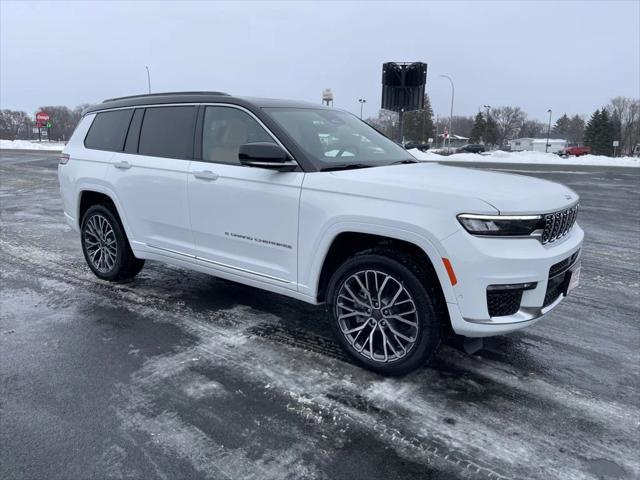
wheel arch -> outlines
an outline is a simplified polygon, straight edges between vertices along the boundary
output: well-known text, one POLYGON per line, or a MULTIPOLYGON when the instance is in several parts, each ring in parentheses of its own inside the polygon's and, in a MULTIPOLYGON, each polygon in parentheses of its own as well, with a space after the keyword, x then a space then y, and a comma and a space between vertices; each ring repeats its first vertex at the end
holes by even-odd
POLYGON ((398 249, 418 260, 424 267, 425 274, 442 296, 443 302, 455 302, 455 296, 439 252, 427 239, 407 231, 372 233, 355 229, 349 229, 335 233, 328 242, 322 258, 322 262, 313 278, 318 278, 315 287, 315 296, 319 303, 324 302, 328 284, 333 273, 345 260, 358 253, 377 247, 388 247, 398 249))
POLYGON ((120 222, 130 243, 132 238, 121 206, 117 199, 117 196, 109 189, 100 185, 88 185, 80 188, 78 192, 77 212, 78 226, 81 230, 82 224, 82 219, 87 209, 93 205, 100 204, 110 205, 114 209, 114 213, 120 222))

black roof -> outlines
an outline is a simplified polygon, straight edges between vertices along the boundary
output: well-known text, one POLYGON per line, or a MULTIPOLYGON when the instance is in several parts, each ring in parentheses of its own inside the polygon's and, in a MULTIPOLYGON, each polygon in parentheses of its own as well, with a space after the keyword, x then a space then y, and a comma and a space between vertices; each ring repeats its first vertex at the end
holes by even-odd
POLYGON ((147 105, 179 103, 228 103, 243 106, 250 109, 254 108, 277 107, 304 108, 328 108, 317 104, 307 102, 287 100, 249 97, 235 97, 223 92, 207 91, 195 91, 193 92, 170 92, 128 96, 106 99, 102 103, 91 106, 84 110, 83 115, 93 112, 115 108, 143 106, 147 105))

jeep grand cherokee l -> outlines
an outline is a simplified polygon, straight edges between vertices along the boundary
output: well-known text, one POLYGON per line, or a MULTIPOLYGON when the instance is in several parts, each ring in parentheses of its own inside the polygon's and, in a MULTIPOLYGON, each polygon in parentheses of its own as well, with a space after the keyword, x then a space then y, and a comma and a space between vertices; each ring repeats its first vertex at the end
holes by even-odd
POLYGON ((87 109, 61 157, 58 173, 66 220, 80 234, 83 253, 90 269, 101 279, 120 282, 136 276, 146 260, 161 261, 282 294, 313 304, 326 304, 335 338, 359 364, 387 375, 407 373, 430 359, 447 331, 474 338, 502 334, 533 325, 556 306, 577 283, 583 232, 576 223, 579 196, 562 185, 527 177, 417 162, 407 151, 349 113, 303 102, 235 97, 215 92, 186 92, 111 99, 87 109))

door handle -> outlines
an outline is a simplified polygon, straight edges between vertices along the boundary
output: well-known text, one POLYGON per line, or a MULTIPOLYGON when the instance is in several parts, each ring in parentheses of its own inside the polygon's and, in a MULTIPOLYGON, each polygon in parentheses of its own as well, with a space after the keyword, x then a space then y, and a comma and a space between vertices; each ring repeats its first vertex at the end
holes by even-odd
POLYGON ((125 161, 118 161, 120 162, 115 162, 114 165, 116 168, 123 169, 123 170, 130 169, 132 166, 129 162, 125 161))
POLYGON ((199 179, 213 181, 217 180, 219 176, 217 173, 212 172, 208 170, 204 170, 206 171, 193 172, 194 177, 199 179))

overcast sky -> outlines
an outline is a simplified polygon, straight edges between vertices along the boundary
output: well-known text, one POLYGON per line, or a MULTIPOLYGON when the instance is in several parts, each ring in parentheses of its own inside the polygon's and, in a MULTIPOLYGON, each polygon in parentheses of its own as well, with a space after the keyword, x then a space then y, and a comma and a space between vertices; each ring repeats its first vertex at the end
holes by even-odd
POLYGON ((147 93, 146 65, 150 66, 152 91, 221 90, 234 94, 306 100, 320 103, 323 88, 333 89, 336 107, 359 112, 358 98, 366 98, 365 115, 374 115, 380 107, 382 62, 390 61, 422 61, 428 63, 427 90, 436 113, 449 115, 450 85, 440 74, 450 74, 455 81, 455 114, 474 115, 482 105, 519 105, 533 118, 546 119, 546 111, 589 114, 617 95, 640 97, 640 1, 492 2, 267 2, 107 2, 33 3, 0 0, 0 106, 34 112, 39 105, 94 103, 113 96, 147 93))

